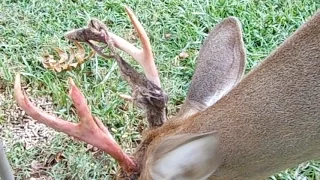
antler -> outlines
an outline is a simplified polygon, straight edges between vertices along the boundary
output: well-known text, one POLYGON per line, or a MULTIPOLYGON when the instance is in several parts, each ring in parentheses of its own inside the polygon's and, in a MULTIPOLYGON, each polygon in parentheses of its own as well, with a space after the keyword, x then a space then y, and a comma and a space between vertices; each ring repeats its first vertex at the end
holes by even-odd
POLYGON ((125 7, 125 9, 141 41, 142 49, 138 49, 132 44, 120 37, 115 34, 108 32, 108 34, 113 41, 113 42, 115 46, 116 47, 129 54, 141 65, 144 71, 147 78, 155 84, 160 87, 161 87, 160 80, 158 73, 157 68, 155 64, 153 55, 152 50, 148 36, 143 27, 136 17, 131 9, 127 7, 125 7))
POLYGON ((124 39, 109 31, 108 31, 106 26, 97 19, 93 19, 89 21, 88 27, 79 29, 73 30, 69 32, 65 35, 68 40, 75 41, 84 42, 88 44, 100 55, 107 58, 111 58, 101 52, 106 47, 99 47, 93 44, 91 41, 95 41, 104 43, 110 45, 111 43, 117 48, 127 53, 133 57, 142 67, 147 79, 159 87, 161 87, 160 81, 156 65, 155 64, 153 55, 152 50, 149 39, 144 29, 130 8, 124 7, 141 41, 142 49, 139 49, 124 39))
POLYGON ((15 97, 18 104, 27 114, 37 121, 46 125, 58 131, 63 132, 80 140, 88 143, 104 151, 110 155, 117 160, 122 168, 127 172, 131 172, 135 171, 137 167, 135 162, 128 155, 124 153, 111 135, 108 130, 98 118, 92 115, 87 104, 87 102, 84 96, 75 84, 71 78, 69 79, 70 89, 69 94, 72 100, 75 107, 80 120, 80 123, 72 123, 59 118, 55 116, 42 111, 30 102, 27 96, 23 93, 21 89, 20 74, 18 73, 15 78, 14 91, 15 97))
POLYGON ((71 31, 65 34, 66 38, 72 41, 85 42, 100 55, 105 58, 113 57, 116 60, 123 78, 132 87, 133 93, 133 101, 140 107, 146 110, 147 117, 150 127, 153 128, 161 126, 166 120, 166 113, 165 109, 167 101, 167 96, 160 87, 160 81, 157 69, 155 65, 149 40, 142 26, 129 8, 125 8, 134 26, 138 33, 142 43, 143 49, 141 50, 122 38, 108 31, 106 25, 96 19, 91 19, 89 22, 87 27, 71 31), (136 60, 138 61, 144 70, 145 76, 144 76, 139 73, 120 57, 116 50, 116 48, 120 49, 129 54, 136 60), (108 47, 112 54, 112 56, 104 55, 103 49, 108 47), (95 42, 99 42, 107 45, 101 47, 93 43, 95 42))

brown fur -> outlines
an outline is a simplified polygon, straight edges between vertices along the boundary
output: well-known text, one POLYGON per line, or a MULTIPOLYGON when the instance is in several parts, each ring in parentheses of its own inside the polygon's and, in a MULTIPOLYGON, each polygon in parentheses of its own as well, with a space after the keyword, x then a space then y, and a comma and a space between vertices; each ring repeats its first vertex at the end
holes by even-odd
POLYGON ((250 73, 229 93, 221 99, 213 106, 202 112, 185 119, 170 120, 161 127, 148 133, 141 146, 136 152, 135 157, 141 169, 140 179, 151 179, 146 164, 147 159, 164 137, 185 133, 199 133, 216 131, 220 139, 220 150, 224 160, 218 171, 210 177, 216 180, 223 179, 244 179, 253 180, 266 178, 275 173, 308 160, 320 158, 320 31, 320 11, 300 28, 266 59, 263 63, 250 73))

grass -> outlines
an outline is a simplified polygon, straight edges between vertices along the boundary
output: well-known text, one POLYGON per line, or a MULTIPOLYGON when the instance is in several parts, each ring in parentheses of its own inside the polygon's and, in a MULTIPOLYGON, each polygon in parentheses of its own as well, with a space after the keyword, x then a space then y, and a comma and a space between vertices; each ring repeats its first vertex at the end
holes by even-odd
MULTIPOLYGON (((65 1, 57 0, 36 1, 32 0, 2 0, 0 7, 0 79, 7 93, 12 94, 12 88, 15 72, 20 71, 23 75, 23 81, 33 88, 33 97, 42 96, 51 96, 56 106, 56 113, 69 120, 76 121, 75 117, 71 110, 71 104, 67 95, 67 78, 71 76, 83 91, 91 106, 93 113, 99 117, 110 127, 117 141, 129 152, 132 146, 141 138, 136 128, 141 122, 141 116, 142 112, 130 106, 120 98, 118 94, 131 92, 126 83, 122 80, 113 60, 106 60, 96 57, 72 72, 55 73, 44 69, 39 60, 40 55, 56 46, 64 47, 68 45, 63 36, 66 31, 84 26, 91 17, 97 17, 107 24, 111 30, 119 35, 130 39, 133 31, 122 5, 128 5, 133 9, 149 35, 159 70, 164 89, 170 96, 169 113, 174 114, 186 95, 200 46, 209 31, 216 23, 229 16, 237 16, 242 23, 244 35, 243 36, 247 51, 247 72, 254 67, 314 13, 320 6, 320 2, 316 0, 261 1, 255 0, 211 0, 191 1, 187 0, 121 1, 69 0, 65 1), (184 60, 180 60, 176 57, 185 50, 190 56, 184 60), (164 38, 167 33, 171 35, 169 39, 164 38)), ((19 180, 30 177, 30 163, 35 159, 42 163, 51 155, 62 151, 66 158, 47 171, 48 175, 55 179, 110 179, 117 165, 109 156, 94 157, 91 153, 86 152, 86 147, 84 143, 77 142, 62 134, 58 134, 51 143, 25 150, 22 143, 14 143, 8 155, 19 180)), ((296 168, 287 170, 269 179, 320 179, 320 163, 313 161, 296 168)), ((137 64, 123 53, 123 56, 138 68, 137 64)))

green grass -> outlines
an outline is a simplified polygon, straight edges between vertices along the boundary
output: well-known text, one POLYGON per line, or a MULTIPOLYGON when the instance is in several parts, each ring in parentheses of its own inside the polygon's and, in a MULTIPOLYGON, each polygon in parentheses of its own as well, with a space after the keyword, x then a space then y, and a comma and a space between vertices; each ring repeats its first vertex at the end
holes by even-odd
MULTIPOLYGON (((159 70, 164 90, 170 95, 169 109, 171 114, 175 113, 178 105, 182 103, 186 95, 199 49, 207 33, 213 28, 216 23, 229 16, 237 16, 242 23, 245 43, 247 51, 247 72, 256 65, 281 43, 320 7, 320 2, 316 0, 299 0, 285 1, 278 0, 261 2, 257 0, 203 0, 199 1, 181 0, 128 1, 62 0, 47 0, 43 1, 27 0, 2 0, 0 8, 0 82, 6 85, 6 92, 11 93, 15 72, 21 71, 23 75, 23 81, 31 86, 34 90, 32 97, 50 95, 56 106, 57 113, 66 119, 76 121, 75 117, 71 110, 71 103, 67 95, 67 78, 71 76, 83 91, 91 106, 93 113, 102 119, 104 123, 113 129, 113 134, 122 147, 131 152, 130 147, 135 146, 135 142, 141 138, 136 128, 142 121, 142 112, 129 106, 127 110, 123 110, 128 104, 120 98, 118 94, 131 92, 128 86, 121 78, 117 68, 113 68, 115 61, 111 60, 106 60, 96 57, 72 72, 55 73, 44 69, 39 60, 40 55, 56 46, 64 47, 68 45, 63 36, 66 31, 84 26, 91 17, 97 17, 107 24, 112 31, 123 37, 130 37, 133 31, 122 5, 130 6, 144 26, 149 35, 159 70), (178 60, 176 55, 185 50, 190 56, 184 60, 178 60), (165 39, 165 34, 172 34, 169 39, 165 39)), ((117 165, 109 156, 94 157, 91 153, 86 152, 85 144, 77 142, 64 135, 60 134, 49 144, 26 150, 18 143, 14 144, 8 155, 17 176, 22 179, 30 176, 30 163, 35 159, 43 163, 51 155, 62 151, 66 159, 55 165, 46 172, 55 179, 107 179, 111 177, 117 165)), ((320 178, 320 162, 311 162, 310 164, 286 171, 271 178, 289 180, 299 176, 311 179, 320 178)), ((123 53, 123 56, 138 68, 137 64, 123 53)))

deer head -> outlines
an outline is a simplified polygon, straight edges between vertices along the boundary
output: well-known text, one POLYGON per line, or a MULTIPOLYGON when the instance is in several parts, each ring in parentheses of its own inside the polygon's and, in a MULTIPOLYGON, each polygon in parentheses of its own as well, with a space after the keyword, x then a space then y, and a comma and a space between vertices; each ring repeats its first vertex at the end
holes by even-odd
POLYGON ((304 161, 320 157, 320 11, 315 15, 292 35, 257 67, 243 79, 246 56, 242 38, 242 32, 240 22, 234 17, 226 18, 214 28, 206 39, 200 51, 197 64, 188 95, 180 110, 174 118, 167 120, 165 108, 167 100, 167 96, 161 88, 160 81, 147 34, 131 10, 126 8, 127 13, 141 40, 142 49, 138 49, 122 38, 108 31, 104 24, 95 19, 90 21, 87 28, 80 29, 70 32, 65 36, 70 40, 87 43, 99 54, 103 57, 109 57, 102 52, 103 48, 96 45, 92 41, 101 42, 107 44, 119 66, 122 76, 132 88, 134 102, 146 110, 149 126, 140 145, 132 155, 125 154, 99 119, 91 114, 84 96, 70 78, 70 95, 80 119, 78 124, 65 121, 42 111, 33 105, 22 91, 20 83, 20 75, 16 74, 15 87, 15 97, 20 107, 36 120, 62 132, 66 133, 101 149, 117 160, 121 168, 118 175, 118 179, 216 179, 259 179, 267 177, 273 173, 292 166, 304 161), (130 54, 143 68, 145 76, 138 73, 117 54, 116 48, 130 54))

